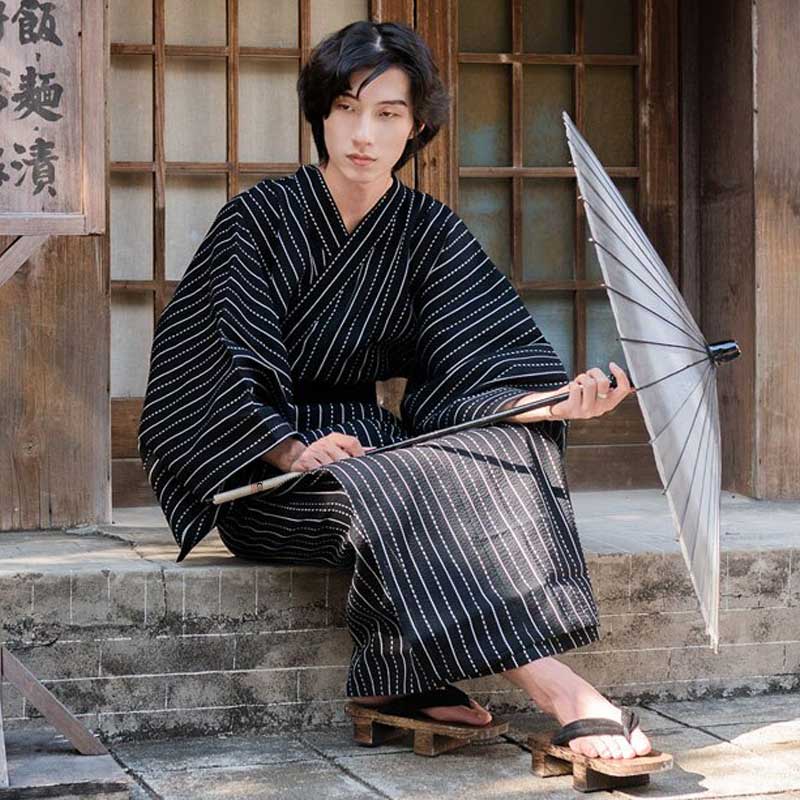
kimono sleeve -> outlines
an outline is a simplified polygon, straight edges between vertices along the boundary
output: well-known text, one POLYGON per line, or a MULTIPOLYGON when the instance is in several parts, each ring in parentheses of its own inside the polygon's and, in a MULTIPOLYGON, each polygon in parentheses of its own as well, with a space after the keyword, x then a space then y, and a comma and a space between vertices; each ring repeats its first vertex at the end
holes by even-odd
MULTIPOLYGON (((417 323, 416 356, 401 408, 404 420, 416 432, 428 432, 498 412, 508 400, 536 391, 549 391, 569 382, 563 363, 543 334, 506 277, 497 269, 461 219, 451 211, 442 231, 440 247, 431 248, 435 254, 427 265, 422 263, 413 297, 417 323)), ((567 421, 544 421, 538 424, 559 443, 562 453, 566 445, 567 421)))
POLYGON ((261 455, 295 432, 286 402, 286 389, 292 385, 280 322, 280 304, 259 251, 234 199, 223 207, 192 260, 185 275, 159 321, 152 346, 148 384, 139 429, 139 448, 144 467, 181 551, 180 560, 226 513, 229 505, 215 506, 210 502, 214 493, 247 482, 250 470, 261 455))

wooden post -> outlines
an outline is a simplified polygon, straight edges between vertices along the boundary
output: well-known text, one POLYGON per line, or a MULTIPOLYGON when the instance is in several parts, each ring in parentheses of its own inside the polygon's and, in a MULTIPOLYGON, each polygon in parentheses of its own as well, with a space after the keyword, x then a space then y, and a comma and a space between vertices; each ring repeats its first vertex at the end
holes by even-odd
MULTIPOLYGON (((0 530, 48 529, 110 521, 109 316, 108 280, 103 257, 104 237, 53 236, 32 255, 0 289, 0 352, 9 355, 0 362, 0 530)), ((0 251, 11 239, 0 237, 0 251)))
POLYGON ((773 499, 800 499, 800 406, 797 402, 800 385, 798 370, 798 314, 800 310, 800 162, 800 103, 797 90, 800 61, 797 44, 800 33, 800 4, 783 0, 758 0, 752 5, 756 27, 753 44, 757 57, 753 76, 756 105, 754 120, 755 271, 754 292, 756 307, 755 396, 754 400, 757 418, 755 433, 755 497, 773 499))
POLYGON ((18 74, 34 67, 39 54, 54 73, 54 84, 63 90, 54 119, 28 114, 11 116, 6 108, 1 125, 6 166, 15 169, 8 157, 37 142, 53 148, 54 170, 43 172, 37 189, 32 181, 35 170, 22 172, 18 180, 5 181, 0 188, 0 348, 0 462, 0 530, 47 529, 110 521, 109 308, 106 235, 100 235, 106 230, 107 136, 105 93, 109 62, 106 19, 108 3, 98 0, 56 4, 52 35, 32 49, 7 30, 3 42, 5 66, 18 74))
POLYGON ((797 369, 797 313, 800 306, 800 271, 796 265, 800 242, 798 178, 800 174, 800 108, 795 87, 800 55, 792 44, 800 34, 800 6, 775 0, 742 3, 735 0, 705 1, 699 13, 698 106, 699 222, 702 324, 707 340, 736 338, 744 356, 718 371, 723 453, 723 488, 764 499, 800 499, 800 406, 794 401, 800 387, 797 369))

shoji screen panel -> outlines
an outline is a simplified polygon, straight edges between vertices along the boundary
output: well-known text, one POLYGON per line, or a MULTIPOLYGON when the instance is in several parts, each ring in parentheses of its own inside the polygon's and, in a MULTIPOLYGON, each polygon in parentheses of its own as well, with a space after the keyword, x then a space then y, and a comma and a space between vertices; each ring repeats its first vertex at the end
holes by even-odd
POLYGON ((144 480, 136 449, 136 428, 146 383, 149 354, 155 324, 218 210, 228 199, 267 176, 287 174, 317 157, 308 126, 300 120, 295 87, 298 73, 312 47, 328 33, 352 21, 368 18, 368 0, 110 0, 111 44, 111 84, 110 271, 112 294, 112 352, 111 359, 112 439, 114 502, 116 506, 155 502, 144 480))
POLYGON ((587 135, 614 179, 625 181, 629 198, 635 203, 640 170, 638 118, 640 63, 640 13, 638 0, 511 0, 487 4, 478 0, 460 0, 458 4, 458 167, 457 204, 465 220, 488 245, 490 253, 518 290, 548 337, 556 343, 571 375, 593 366, 607 367, 609 358, 625 364, 613 327, 608 325, 610 310, 593 261, 589 269, 582 207, 578 201, 560 114, 565 109, 587 135))
MULTIPOLYGON (((667 261, 678 253, 675 205, 678 201, 677 168, 677 5, 675 0, 445 0, 434 9, 417 3, 418 29, 431 43, 455 101, 449 130, 420 161, 420 186, 455 206, 498 266, 507 275, 573 375, 594 366, 607 369, 609 359, 625 364, 596 260, 587 243, 586 223, 569 159, 560 113, 566 109, 589 139, 624 197, 652 232, 667 261)), ((657 478, 637 402, 630 397, 609 417, 573 425, 569 461, 575 484, 584 487, 655 485, 657 478)))

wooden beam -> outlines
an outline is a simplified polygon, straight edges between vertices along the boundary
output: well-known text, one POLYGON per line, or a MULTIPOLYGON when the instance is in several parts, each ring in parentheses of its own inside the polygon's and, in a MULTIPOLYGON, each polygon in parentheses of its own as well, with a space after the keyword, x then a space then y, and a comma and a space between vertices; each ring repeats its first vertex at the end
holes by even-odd
POLYGON ((735 337, 743 351, 743 357, 721 369, 718 387, 722 441, 722 487, 749 495, 755 495, 755 421, 758 410, 755 403, 756 323, 755 315, 753 157, 754 143, 752 7, 737 0, 718 0, 700 3, 699 63, 700 149, 700 254, 703 333, 708 341, 735 337))
POLYGON ((82 37, 83 41, 81 75, 84 173, 84 189, 83 210, 86 216, 84 232, 88 234, 105 233, 107 229, 106 198, 108 183, 107 175, 109 119, 106 102, 110 70, 108 3, 103 0, 83 0, 82 11, 82 37))
POLYGON ((458 55, 458 63, 510 64, 512 63, 546 65, 574 65, 581 64, 611 66, 625 65, 630 66, 637 66, 640 62, 639 55, 605 55, 583 54, 547 54, 515 53, 473 53, 463 52, 458 55))
POLYGON ((457 209, 458 177, 456 120, 457 116, 457 70, 456 57, 458 49, 457 10, 455 0, 440 0, 436 2, 421 2, 417 4, 417 31, 429 45, 443 82, 451 97, 449 118, 434 138, 417 157, 417 188, 431 195, 452 208, 457 209))
POLYGON ((28 259, 50 238, 46 235, 34 235, 30 236, 20 236, 0 254, 0 286, 7 282, 28 259))
POLYGON ((701 284, 700 238, 700 162, 699 139, 701 110, 699 101, 700 79, 700 51, 699 8, 696 0, 680 0, 680 56, 680 183, 681 187, 680 208, 680 287, 682 295, 699 325, 703 327, 700 290, 701 284))
MULTIPOLYGON (((108 380, 109 336, 108 274, 103 258, 104 236, 52 236, 0 290, 0 352, 14 355, 0 361, 0 530, 52 529, 83 523, 110 522, 110 468, 108 380)), ((0 249, 7 243, 0 237, 0 249)))
POLYGON ((6 680, 20 692, 44 717, 60 733, 66 737, 79 753, 86 755, 108 755, 108 751, 103 745, 6 647, 0 647, 0 680, 6 680))
POLYGON ((754 151, 755 271, 753 282, 757 326, 755 360, 755 402, 756 419, 754 464, 756 470, 755 497, 779 500, 800 500, 800 421, 797 318, 800 307, 800 270, 797 263, 800 249, 800 107, 797 91, 800 60, 796 44, 800 31, 800 4, 783 0, 759 0, 753 6, 755 25, 753 48, 757 54, 752 95, 758 101, 754 114, 754 128, 757 133, 754 151))
POLYGON ((680 207, 679 118, 678 88, 679 84, 678 45, 679 25, 678 0, 643 0, 644 23, 642 30, 645 38, 640 44, 640 53, 644 66, 637 82, 637 104, 641 120, 637 142, 642 179, 640 187, 641 201, 640 206, 642 226, 670 272, 676 284, 680 285, 680 207))

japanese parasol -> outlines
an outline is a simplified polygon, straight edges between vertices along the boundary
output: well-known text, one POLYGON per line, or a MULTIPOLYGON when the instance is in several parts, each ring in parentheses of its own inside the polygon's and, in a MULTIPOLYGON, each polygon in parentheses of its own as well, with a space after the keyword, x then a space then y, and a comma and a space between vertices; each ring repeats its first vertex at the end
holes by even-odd
POLYGON ((719 649, 720 511, 721 450, 716 373, 719 364, 737 357, 741 351, 734 341, 707 343, 668 271, 609 176, 566 112, 562 113, 569 147, 589 226, 632 383, 648 431, 658 473, 663 484, 679 542, 714 651, 719 649))

